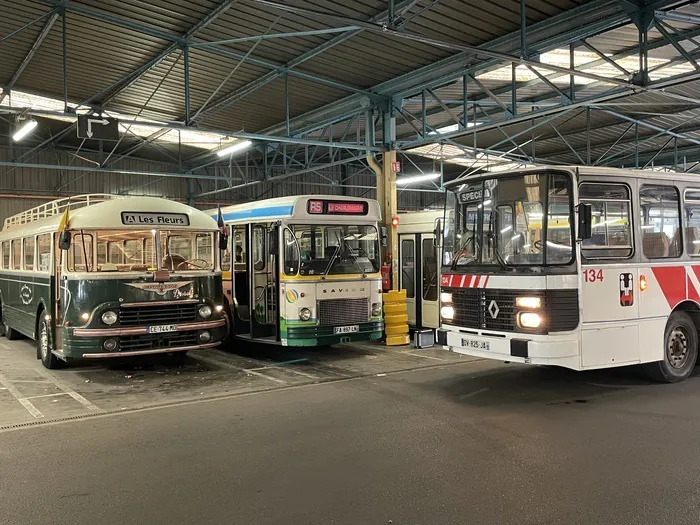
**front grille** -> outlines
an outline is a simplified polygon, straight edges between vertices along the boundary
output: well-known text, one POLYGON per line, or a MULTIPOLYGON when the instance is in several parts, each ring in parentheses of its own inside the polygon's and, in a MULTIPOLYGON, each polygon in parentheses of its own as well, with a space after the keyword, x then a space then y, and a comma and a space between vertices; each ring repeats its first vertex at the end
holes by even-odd
POLYGON ((483 289, 470 288, 452 291, 452 296, 454 312, 454 320, 450 323, 460 327, 510 332, 517 331, 516 316, 519 310, 515 305, 515 298, 520 296, 541 297, 543 306, 542 310, 546 313, 547 324, 544 328, 550 332, 574 330, 578 324, 579 315, 578 306, 578 290, 550 290, 546 291, 483 289))
POLYGON ((198 344, 197 335, 197 331, 188 331, 186 332, 177 332, 128 336, 122 336, 120 339, 120 351, 126 352, 131 351, 138 351, 174 348, 188 346, 194 346, 198 344))
POLYGON ((369 322, 369 301, 365 298, 359 299, 330 299, 319 301, 318 314, 318 321, 320 326, 336 326, 351 325, 369 322))
POLYGON ((148 305, 129 307, 121 307, 119 313, 119 321, 121 326, 147 326, 163 324, 174 324, 186 322, 192 322, 197 320, 197 303, 180 304, 174 303, 173 304, 152 306, 148 305))

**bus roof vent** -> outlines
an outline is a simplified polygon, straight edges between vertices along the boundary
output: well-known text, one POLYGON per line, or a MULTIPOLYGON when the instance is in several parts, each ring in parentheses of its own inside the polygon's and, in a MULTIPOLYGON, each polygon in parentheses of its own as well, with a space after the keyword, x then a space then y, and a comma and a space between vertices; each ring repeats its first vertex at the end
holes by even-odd
POLYGON ((72 196, 51 201, 35 207, 5 219, 4 226, 4 230, 17 226, 52 217, 61 214, 67 209, 72 210, 85 207, 109 200, 123 198, 123 196, 112 195, 108 194, 86 194, 84 195, 72 196))

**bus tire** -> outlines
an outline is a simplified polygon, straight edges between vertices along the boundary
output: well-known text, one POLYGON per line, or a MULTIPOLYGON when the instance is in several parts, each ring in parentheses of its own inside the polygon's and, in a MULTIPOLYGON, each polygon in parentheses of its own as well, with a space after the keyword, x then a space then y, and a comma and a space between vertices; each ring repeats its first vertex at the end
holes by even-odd
POLYGON ((21 334, 16 330, 12 328, 8 325, 5 322, 4 327, 5 336, 8 340, 15 341, 13 340, 18 340, 21 338, 21 334))
POLYGON ((46 369, 55 369, 60 368, 63 363, 57 356, 52 353, 52 346, 50 334, 50 328, 48 322, 42 317, 40 321, 36 339, 39 358, 46 369))
POLYGON ((664 360, 644 365, 646 373, 655 381, 667 383, 673 383, 680 382, 688 378, 693 371, 698 357, 698 333, 697 328, 688 314, 682 311, 671 313, 664 334, 664 360))

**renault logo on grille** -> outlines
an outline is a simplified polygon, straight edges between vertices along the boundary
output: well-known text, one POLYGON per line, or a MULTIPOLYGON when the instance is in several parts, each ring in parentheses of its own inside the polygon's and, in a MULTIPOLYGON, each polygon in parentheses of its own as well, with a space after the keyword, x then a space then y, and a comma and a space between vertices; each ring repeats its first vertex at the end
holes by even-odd
POLYGON ((488 311, 490 315, 493 319, 496 319, 500 311, 500 309, 496 301, 492 300, 489 305, 488 310, 488 311))

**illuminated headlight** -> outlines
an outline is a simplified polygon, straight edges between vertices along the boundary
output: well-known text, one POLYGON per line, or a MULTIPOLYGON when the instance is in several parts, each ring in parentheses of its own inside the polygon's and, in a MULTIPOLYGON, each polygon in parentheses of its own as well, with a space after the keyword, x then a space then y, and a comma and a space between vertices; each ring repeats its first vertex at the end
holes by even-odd
POLYGON ((224 308, 223 305, 217 305, 216 307, 215 305, 215 310, 217 313, 221 313, 222 312, 224 308))
POLYGON ((454 317, 454 308, 451 306, 443 306, 440 311, 441 317, 446 320, 452 320, 454 317))
POLYGON ((85 312, 81 314, 81 319, 86 322, 89 320, 90 316, 91 315, 87 312, 85 312))
POLYGON ((307 321, 311 319, 312 311, 308 308, 301 308, 299 311, 299 319, 303 321, 307 321))
POLYGON ((446 292, 441 292, 440 295, 440 299, 441 303, 452 303, 452 293, 446 292))
POLYGON ((382 307, 381 303, 373 303, 371 309, 371 315, 374 317, 381 315, 382 307))
POLYGON ((103 348, 108 351, 114 351, 117 347, 117 343, 116 339, 106 339, 103 343, 103 348))
POLYGON ((536 309, 541 307, 542 302, 540 297, 530 297, 524 296, 526 297, 516 297, 516 306, 523 308, 527 308, 536 309))
POLYGON ((208 305, 203 305, 198 309, 199 316, 205 319, 209 318, 212 314, 212 308, 208 305))
POLYGON ((117 313, 113 311, 110 310, 103 313, 101 317, 102 322, 107 325, 112 325, 116 323, 118 319, 117 313))
POLYGON ((529 312, 521 312, 518 316, 518 324, 523 328, 527 328, 534 329, 539 328, 542 323, 542 318, 539 313, 529 312))
POLYGON ((206 330, 202 331, 199 331, 198 338, 201 343, 207 343, 211 341, 212 337, 210 332, 206 330))

